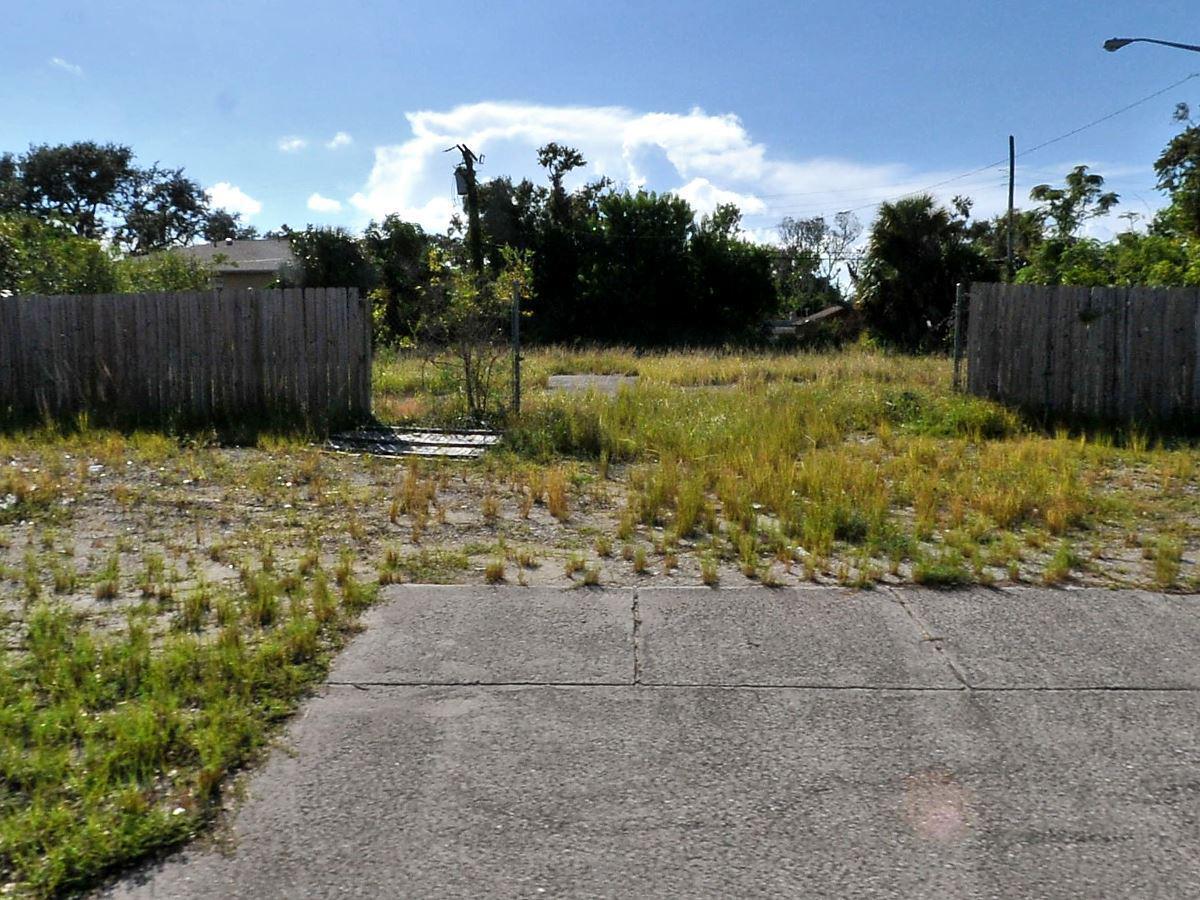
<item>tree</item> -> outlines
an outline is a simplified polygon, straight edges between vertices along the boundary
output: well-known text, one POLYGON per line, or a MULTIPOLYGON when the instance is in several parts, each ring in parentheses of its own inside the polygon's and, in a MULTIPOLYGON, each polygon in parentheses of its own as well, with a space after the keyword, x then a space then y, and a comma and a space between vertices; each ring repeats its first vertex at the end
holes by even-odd
POLYGON ((543 339, 572 340, 591 334, 594 326, 585 296, 587 273, 598 250, 600 223, 599 203, 609 186, 609 181, 603 177, 567 194, 563 180, 571 172, 586 165, 586 160, 577 150, 550 142, 538 150, 538 161, 547 171, 551 187, 526 190, 520 185, 513 199, 528 206, 516 210, 523 230, 530 232, 528 246, 533 252, 535 285, 531 326, 532 335, 543 339))
POLYGON ((837 270, 845 264, 852 275, 855 270, 849 259, 850 249, 861 233, 861 225, 851 211, 836 214, 832 226, 821 216, 805 219, 784 218, 778 227, 780 243, 775 272, 781 302, 788 311, 800 314, 809 314, 833 304, 843 302, 842 292, 836 281, 837 270))
POLYGON ((135 164, 133 152, 128 146, 86 141, 59 145, 35 145, 19 157, 7 152, 0 157, 0 214, 24 214, 48 223, 71 228, 78 236, 97 239, 111 236, 115 244, 128 252, 142 254, 188 243, 203 234, 209 241, 256 236, 254 228, 239 225, 237 215, 210 208, 206 192, 179 168, 165 168, 155 164, 145 169, 135 164))
POLYGON ((1071 243, 1051 240, 1037 250, 1030 265, 1019 273, 1017 280, 1022 283, 1098 286, 1109 285, 1200 286, 1200 240, 1186 236, 1141 233, 1128 230, 1107 243, 1091 239, 1081 239, 1071 243))
POLYGON ((1064 187, 1058 188, 1045 184, 1035 186, 1030 193, 1030 198, 1044 204, 1039 211, 1044 221, 1052 222, 1054 238, 1066 241, 1072 240, 1085 221, 1105 214, 1119 202, 1119 194, 1103 191, 1104 177, 1089 173, 1087 165, 1079 165, 1066 175, 1064 187))
POLYGON ((23 212, 40 219, 66 225, 82 237, 101 237, 105 232, 103 213, 119 210, 126 201, 134 184, 138 170, 133 163, 133 151, 127 146, 86 141, 72 144, 31 146, 28 152, 17 159, 8 154, 4 165, 0 167, 0 177, 5 181, 4 202, 10 204, 0 212, 23 212))
POLYGON ((858 298, 867 328, 884 344, 908 351, 927 351, 943 347, 950 330, 956 283, 997 279, 998 269, 968 239, 966 218, 937 205, 932 197, 924 195, 881 205, 869 238, 866 257, 858 285, 858 298))
POLYGON ((124 220, 114 231, 115 241, 130 253, 142 254, 188 244, 201 234, 209 219, 210 213, 205 192, 198 183, 184 176, 182 169, 162 169, 157 166, 137 171, 132 181, 128 199, 122 211, 124 220))
MULTIPOLYGON (((1014 271, 1019 272, 1031 263, 1033 256, 1044 240, 1042 214, 1036 210, 1014 209, 1013 248, 1014 271)), ((984 256, 998 265, 1005 265, 1007 260, 1008 214, 1001 214, 986 220, 972 220, 967 224, 966 234, 984 256)))
POLYGON ((254 239, 258 237, 258 231, 256 227, 242 224, 238 213, 232 213, 222 209, 215 209, 208 212, 203 224, 201 233, 206 241, 215 242, 222 242, 226 240, 235 240, 254 239))
POLYGON ((538 164, 547 170, 551 183, 548 211, 552 220, 561 221, 566 217, 568 201, 563 182, 565 176, 575 169, 586 165, 586 160, 578 150, 551 142, 539 148, 537 152, 538 164))
POLYGON ((301 231, 284 227, 283 231, 298 262, 298 271, 285 276, 284 280, 302 287, 355 287, 364 297, 378 284, 378 277, 373 266, 364 254, 362 244, 343 227, 319 227, 310 225, 301 231))
POLYGON ((480 184, 478 191, 485 257, 489 269, 493 275, 502 270, 504 264, 503 247, 512 247, 522 250, 532 249, 542 233, 542 223, 538 220, 544 216, 548 193, 546 189, 535 185, 525 178, 515 185, 508 176, 501 176, 480 184))
POLYGON ((381 223, 371 222, 364 233, 363 244, 367 256, 377 273, 379 285, 375 292, 375 300, 379 309, 380 327, 379 331, 386 341, 396 341, 411 336, 418 325, 420 291, 430 278, 429 260, 431 241, 419 225, 406 222, 395 215, 389 215, 381 223))
POLYGON ((127 256, 114 262, 115 291, 125 293, 191 291, 205 290, 210 287, 214 273, 211 265, 183 255, 168 253, 157 253, 141 256, 127 256))
POLYGON ((1171 140, 1155 162, 1154 167, 1158 179, 1157 186, 1170 196, 1170 205, 1161 212, 1156 222, 1156 231, 1183 234, 1195 237, 1200 236, 1200 126, 1191 121, 1189 105, 1178 104, 1174 120, 1186 123, 1187 127, 1171 140))
POLYGON ((695 226, 693 209, 678 195, 640 191, 607 194, 600 198, 598 232, 585 269, 581 272, 583 301, 577 335, 594 340, 629 341, 645 346, 682 342, 691 329, 695 289, 694 266, 689 250, 695 226))
POLYGON ((468 268, 453 265, 445 251, 436 247, 430 250, 427 264, 430 277, 421 290, 417 333, 430 361, 448 370, 461 389, 467 415, 474 423, 486 423, 502 411, 503 399, 499 390, 502 380, 500 365, 507 347, 505 328, 515 290, 528 299, 531 275, 526 257, 512 248, 505 249, 505 265, 497 279, 478 278, 468 268))
POLYGON ((23 203, 25 195, 25 188, 21 177, 18 160, 11 152, 0 154, 0 215, 12 215, 23 212, 23 203))
POLYGON ((772 270, 772 252, 766 247, 740 238, 741 213, 733 204, 721 204, 710 215, 703 217, 691 241, 690 252, 695 264, 695 283, 692 312, 678 326, 678 336, 700 343, 746 338, 756 333, 765 319, 777 312, 779 301, 772 270))

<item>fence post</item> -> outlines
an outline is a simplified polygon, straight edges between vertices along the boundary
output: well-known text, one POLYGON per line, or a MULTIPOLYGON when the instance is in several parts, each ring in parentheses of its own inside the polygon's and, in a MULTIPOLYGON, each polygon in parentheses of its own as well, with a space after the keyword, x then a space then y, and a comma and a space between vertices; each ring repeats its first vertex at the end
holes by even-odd
POLYGON ((511 329, 512 333, 513 375, 513 415, 519 415, 521 403, 521 359, 520 336, 520 295, 521 287, 520 283, 514 283, 513 292, 512 315, 512 322, 511 329))
POLYGON ((953 332, 953 390, 958 393, 961 389, 962 333, 962 319, 964 295, 964 286, 961 282, 956 284, 955 293, 953 332))

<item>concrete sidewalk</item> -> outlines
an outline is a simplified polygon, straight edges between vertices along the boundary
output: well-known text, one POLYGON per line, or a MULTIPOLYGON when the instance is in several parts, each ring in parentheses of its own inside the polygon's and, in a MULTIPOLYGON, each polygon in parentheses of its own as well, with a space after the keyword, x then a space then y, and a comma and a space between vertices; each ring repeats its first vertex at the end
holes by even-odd
POLYGON ((232 849, 197 845, 126 878, 106 897, 664 897, 679 896, 952 897, 1200 897, 1200 600, 1190 597, 1092 591, 900 591, 660 589, 581 591, 462 587, 394 587, 335 666, 326 687, 291 724, 286 743, 250 781, 249 796, 230 824, 232 849))

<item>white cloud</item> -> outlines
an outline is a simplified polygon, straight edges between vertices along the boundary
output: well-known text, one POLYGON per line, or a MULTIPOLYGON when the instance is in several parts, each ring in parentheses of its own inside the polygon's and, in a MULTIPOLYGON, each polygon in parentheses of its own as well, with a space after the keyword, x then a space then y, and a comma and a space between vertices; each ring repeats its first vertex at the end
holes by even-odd
MULTIPOLYGON (((1002 211, 1006 202, 1006 164, 963 178, 955 177, 975 161, 947 170, 919 169, 899 163, 867 163, 841 157, 788 158, 753 140, 738 116, 731 114, 640 112, 621 107, 554 106, 482 101, 441 111, 428 110, 406 113, 410 134, 400 143, 376 147, 373 167, 362 189, 349 202, 364 218, 396 213, 429 229, 441 230, 460 207, 454 192, 452 170, 459 156, 444 149, 462 142, 487 158, 479 170, 481 179, 503 174, 545 184, 545 172, 536 165, 535 148, 553 140, 579 149, 588 161, 587 170, 570 175, 572 185, 604 174, 621 187, 674 191, 703 213, 724 201, 739 204, 748 234, 769 234, 783 217, 832 216, 841 210, 854 210, 864 223, 870 223, 877 203, 927 189, 946 204, 958 193, 974 197, 976 215, 989 216, 1002 211)), ((1023 166, 1018 173, 1018 198, 1027 198, 1029 187, 1041 180, 1060 181, 1070 166, 1056 168, 1044 177, 1023 166)))
POLYGON ((709 115, 696 108, 687 114, 661 113, 640 114, 621 107, 564 107, 488 102, 457 107, 447 111, 423 111, 406 114, 413 135, 402 144, 375 148, 375 164, 364 188, 350 199, 355 208, 375 218, 394 212, 430 228, 443 228, 456 207, 450 187, 454 161, 442 155, 446 147, 463 141, 476 152, 489 154, 481 177, 494 173, 545 180, 536 165, 533 149, 552 140, 579 148, 590 163, 583 177, 608 176, 622 186, 688 190, 699 206, 734 195, 744 200, 750 191, 740 189, 763 178, 765 148, 752 142, 735 115, 709 115))
POLYGON ((707 178, 697 177, 674 192, 686 200, 698 213, 710 213, 720 204, 734 203, 745 215, 753 215, 763 212, 766 208, 765 202, 753 195, 717 188, 707 178))
POLYGON ((336 213, 342 211, 342 204, 338 200, 325 197, 315 192, 309 196, 307 203, 307 207, 310 211, 325 213, 336 213))
POLYGON ((305 138, 297 136, 288 136, 279 139, 278 144, 278 148, 281 152, 290 153, 297 152, 303 149, 307 146, 308 142, 305 138))
POLYGON ((338 131, 326 144, 327 149, 336 149, 350 145, 354 142, 352 136, 343 131, 338 131))
POLYGON ((49 59, 49 64, 65 71, 75 76, 83 76, 83 68, 76 64, 71 63, 63 58, 55 56, 49 59))
POLYGON ((248 217, 256 216, 262 209, 262 203, 251 197, 239 188, 227 182, 220 182, 206 189, 210 203, 215 207, 219 208, 248 217))

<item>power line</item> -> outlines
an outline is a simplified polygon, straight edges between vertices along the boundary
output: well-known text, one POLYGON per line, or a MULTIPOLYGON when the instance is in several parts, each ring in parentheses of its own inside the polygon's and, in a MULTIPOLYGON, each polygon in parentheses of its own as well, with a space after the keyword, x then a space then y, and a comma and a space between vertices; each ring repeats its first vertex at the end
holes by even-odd
MULTIPOLYGON (((754 194, 758 199, 770 199, 839 194, 852 194, 869 192, 870 188, 854 187, 802 192, 790 192, 763 194, 754 194)), ((955 177, 955 179, 964 177, 981 172, 989 168, 985 166, 980 169, 955 177)))
MULTIPOLYGON (((1200 71, 1188 75, 1183 78, 1085 124, 1017 153, 1016 157, 1023 157, 1069 138, 1123 114, 1141 105, 1167 93, 1200 76, 1200 71)), ((927 193, 938 188, 984 172, 990 169, 1007 165, 1007 157, 929 185, 920 189, 841 211, 855 212, 876 207, 882 204, 927 193)))
MULTIPOLYGON (((815 214, 822 213, 828 207, 802 206, 769 206, 771 213, 796 216, 808 212, 815 214)), ((1004 179, 967 185, 968 189, 1000 188, 1007 185, 1007 178, 1004 179)), ((894 197, 889 196, 881 199, 839 211, 840 212, 852 212, 872 207, 888 201, 894 197)), ((928 192, 931 188, 927 187, 895 196, 904 197, 928 192)))
POLYGON ((1084 125, 1016 154, 1019 157, 1032 153, 1051 145, 1118 116, 1166 93, 1200 76, 1200 72, 1189 74, 1189 75, 1157 91, 1084 125))

